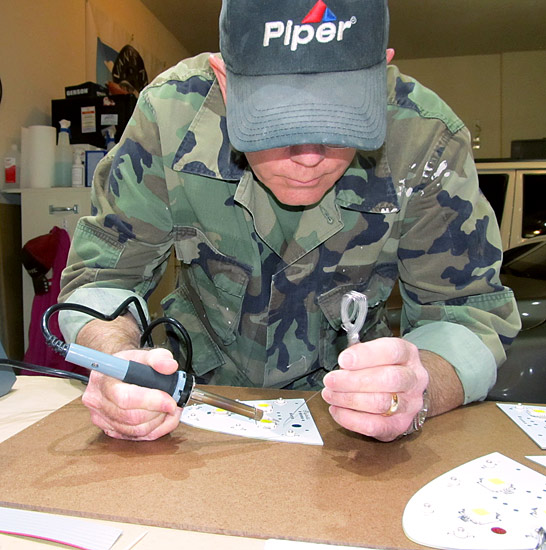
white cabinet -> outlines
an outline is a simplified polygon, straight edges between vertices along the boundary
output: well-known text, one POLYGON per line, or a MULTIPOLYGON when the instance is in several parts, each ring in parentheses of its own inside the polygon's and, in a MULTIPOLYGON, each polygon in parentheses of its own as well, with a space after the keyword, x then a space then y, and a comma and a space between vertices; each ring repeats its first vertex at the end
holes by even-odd
MULTIPOLYGON (((48 233, 55 225, 67 230, 72 238, 78 219, 91 213, 91 188, 76 188, 21 189, 21 204, 22 246, 32 238, 48 233)), ((172 254, 165 274, 157 287, 148 300, 148 305, 151 317, 155 318, 162 315, 160 300, 175 288, 177 262, 172 254)), ((22 265, 23 293, 24 345, 26 350, 28 346, 28 334, 34 291, 31 278, 22 265)))
MULTIPOLYGON (((21 223, 22 229, 21 240, 23 245, 31 239, 49 232, 54 225, 67 230, 69 234, 73 235, 78 219, 91 213, 91 202, 90 198, 91 188, 78 188, 21 189, 21 223)), ((32 280, 22 265, 23 297, 23 310, 25 351, 28 346, 28 332, 34 292, 32 280)))

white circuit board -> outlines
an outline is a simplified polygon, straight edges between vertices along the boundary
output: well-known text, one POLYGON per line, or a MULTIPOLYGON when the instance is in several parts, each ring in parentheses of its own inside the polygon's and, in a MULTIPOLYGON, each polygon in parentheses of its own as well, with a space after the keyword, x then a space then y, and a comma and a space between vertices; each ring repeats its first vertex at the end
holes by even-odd
POLYGON ((532 550, 538 548, 542 535, 541 530, 546 524, 546 476, 539 473, 499 453, 493 453, 464 464, 440 476, 420 489, 409 501, 403 515, 403 528, 408 538, 419 544, 435 548, 461 550, 532 550))
POLYGON ((195 404, 184 407, 180 422, 191 426, 217 432, 245 437, 292 443, 315 445, 323 445, 322 439, 310 412, 303 399, 285 399, 281 398, 274 400, 241 401, 264 411, 263 417, 259 422, 206 404, 195 404))
POLYGON ((506 414, 542 449, 546 449, 546 405, 530 405, 501 403, 497 403, 497 406, 506 414))

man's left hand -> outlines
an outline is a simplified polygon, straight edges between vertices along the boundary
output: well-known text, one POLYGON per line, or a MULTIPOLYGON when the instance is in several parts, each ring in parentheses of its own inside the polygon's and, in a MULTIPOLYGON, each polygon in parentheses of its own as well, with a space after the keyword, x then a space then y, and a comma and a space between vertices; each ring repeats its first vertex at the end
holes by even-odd
POLYGON ((321 391, 324 400, 331 405, 329 410, 336 422, 348 429, 384 441, 392 441, 405 432, 423 405, 423 393, 429 382, 429 375, 422 363, 418 348, 414 344, 399 338, 381 338, 370 342, 356 344, 345 350, 339 356, 340 369, 327 374, 324 379, 325 388, 321 391), (398 406, 393 414, 388 413, 397 397, 398 406))

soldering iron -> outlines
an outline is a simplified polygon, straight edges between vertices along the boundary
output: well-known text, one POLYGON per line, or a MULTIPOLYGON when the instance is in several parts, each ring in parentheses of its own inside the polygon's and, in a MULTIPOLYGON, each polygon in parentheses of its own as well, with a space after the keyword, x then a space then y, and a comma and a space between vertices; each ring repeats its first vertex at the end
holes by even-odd
MULTIPOLYGON (((105 315, 95 310, 79 304, 67 303, 54 304, 43 315, 41 328, 47 344, 64 357, 66 361, 88 369, 96 371, 124 382, 148 388, 161 390, 173 397, 179 407, 183 407, 190 403, 204 403, 256 420, 262 420, 263 411, 241 402, 217 395, 195 386, 195 378, 190 372, 192 357, 191 339, 182 324, 172 317, 163 317, 148 324, 140 303, 136 297, 126 299, 111 315, 105 315), (162 374, 145 364, 121 358, 73 343, 67 344, 52 334, 49 328, 49 320, 54 313, 61 310, 75 310, 105 321, 111 321, 127 311, 131 302, 135 305, 141 323, 144 328, 141 338, 140 347, 153 346, 151 331, 160 324, 166 324, 177 329, 185 342, 186 356, 184 370, 179 370, 169 375, 162 374)), ((76 373, 38 366, 11 360, 0 360, 3 363, 33 371, 86 381, 89 380, 76 373)))

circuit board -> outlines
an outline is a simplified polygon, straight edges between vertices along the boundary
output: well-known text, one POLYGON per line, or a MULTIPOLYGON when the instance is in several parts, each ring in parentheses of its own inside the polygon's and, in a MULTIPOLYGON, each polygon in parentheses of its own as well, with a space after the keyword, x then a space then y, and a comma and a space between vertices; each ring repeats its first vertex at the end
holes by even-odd
POLYGON ((408 538, 419 544, 435 548, 459 550, 530 550, 543 547, 546 512, 546 476, 539 473, 499 453, 493 453, 464 464, 440 476, 423 487, 409 501, 403 514, 403 527, 408 538))
POLYGON ((497 406, 506 414, 542 449, 546 449, 546 405, 532 405, 501 403, 497 403, 497 406))
POLYGON ((283 442, 313 445, 323 445, 322 439, 304 399, 287 399, 279 398, 274 400, 241 401, 263 411, 263 418, 258 421, 206 404, 195 404, 184 407, 180 422, 194 427, 238 436, 283 442))

